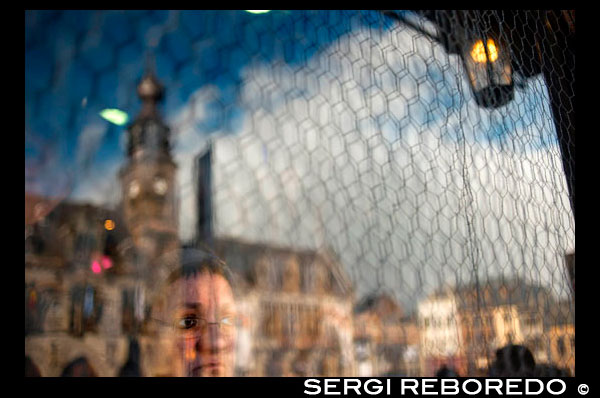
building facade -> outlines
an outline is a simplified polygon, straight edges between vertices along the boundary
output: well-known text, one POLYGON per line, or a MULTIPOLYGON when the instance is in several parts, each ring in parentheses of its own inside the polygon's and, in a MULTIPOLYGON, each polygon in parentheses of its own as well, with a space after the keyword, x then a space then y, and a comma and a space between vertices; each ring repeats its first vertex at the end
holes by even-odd
POLYGON ((252 376, 306 376, 311 375, 334 376, 349 376, 355 373, 354 354, 352 350, 353 332, 352 306, 354 301, 353 288, 339 261, 333 253, 325 251, 300 250, 220 238, 215 240, 215 252, 225 260, 236 276, 237 300, 244 316, 240 319, 239 331, 248 341, 249 347, 239 346, 238 365, 241 374, 252 376))
MULTIPOLYGON (((170 153, 170 132, 158 113, 157 105, 164 91, 154 75, 146 74, 137 88, 142 104, 141 112, 128 128, 127 158, 118 175, 121 188, 121 202, 115 210, 93 205, 50 200, 26 194, 25 307, 25 354, 43 376, 59 376, 85 362, 88 372, 98 376, 117 376, 126 362, 131 363, 130 353, 139 349, 137 373, 147 376, 170 376, 168 343, 157 334, 150 318, 153 293, 170 271, 164 259, 177 253, 181 245, 177 235, 176 165, 170 153), (41 207, 52 202, 53 208, 41 207)), ((198 183, 205 210, 199 220, 199 234, 204 240, 198 244, 206 245, 227 262, 233 272, 238 306, 236 371, 238 375, 255 376, 320 375, 327 376, 351 376, 355 371, 353 344, 353 286, 334 252, 291 249, 210 236, 203 223, 210 222, 210 187, 204 187, 205 178, 198 183)))
POLYGON ((460 375, 486 376, 497 349, 510 344, 522 345, 528 348, 534 356, 536 363, 554 365, 574 372, 574 328, 571 316, 574 311, 557 302, 546 288, 525 281, 517 277, 506 280, 500 279, 492 279, 481 285, 471 284, 441 290, 433 294, 419 304, 419 323, 421 334, 421 370, 423 375, 433 375, 437 369, 444 365, 454 368, 460 375), (558 308, 562 308, 562 312, 558 313, 558 308))
POLYGON ((444 365, 454 368, 460 374, 466 374, 466 357, 463 349, 464 343, 464 335, 460 328, 459 304, 455 292, 450 289, 444 289, 433 294, 418 304, 418 315, 420 331, 420 349, 421 375, 432 376, 444 365))
MULTIPOLYGON (((178 249, 176 204, 175 199, 175 164, 170 155, 169 130, 157 112, 157 103, 162 96, 162 87, 151 73, 142 78, 138 88, 138 94, 142 101, 142 110, 128 129, 128 147, 126 163, 119 173, 122 196, 119 206, 115 209, 63 201, 47 211, 36 211, 36 206, 53 201, 26 194, 25 289, 25 355, 30 358, 43 376, 60 376, 73 364, 83 360, 96 376, 116 376, 129 355, 131 338, 136 342, 141 341, 144 348, 150 343, 145 331, 150 305, 147 299, 148 293, 163 274, 156 260, 178 249), (35 203, 28 217, 28 203, 35 203)), ((144 373, 153 374, 152 368, 148 366, 144 373)))
POLYGON ((358 377, 387 376, 420 376, 419 351, 419 331, 415 317, 411 315, 406 315, 401 307, 390 293, 374 293, 366 297, 354 307, 354 340, 358 377))

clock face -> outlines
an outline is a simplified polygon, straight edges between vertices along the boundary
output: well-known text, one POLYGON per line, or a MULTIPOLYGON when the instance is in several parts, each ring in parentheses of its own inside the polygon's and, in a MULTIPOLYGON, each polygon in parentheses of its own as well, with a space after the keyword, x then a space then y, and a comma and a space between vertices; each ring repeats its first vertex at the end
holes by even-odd
POLYGON ((167 191, 168 186, 166 180, 163 178, 159 177, 154 179, 153 184, 153 189, 155 193, 161 196, 165 195, 167 191))
POLYGON ((136 180, 134 180, 130 183, 128 191, 128 195, 131 199, 135 198, 139 195, 140 191, 140 185, 138 181, 136 180))

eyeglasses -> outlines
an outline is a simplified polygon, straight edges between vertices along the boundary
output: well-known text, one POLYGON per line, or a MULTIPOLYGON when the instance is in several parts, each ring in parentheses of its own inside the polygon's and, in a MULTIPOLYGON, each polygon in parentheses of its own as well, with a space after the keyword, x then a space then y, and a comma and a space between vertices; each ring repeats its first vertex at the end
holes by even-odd
POLYGON ((214 325, 218 327, 219 332, 225 335, 230 335, 234 332, 236 324, 234 316, 225 316, 219 319, 219 321, 214 322, 210 322, 206 319, 192 315, 188 315, 176 319, 171 322, 165 322, 161 320, 153 318, 153 320, 164 326, 167 326, 177 334, 183 337, 197 337, 208 330, 209 326, 214 325))

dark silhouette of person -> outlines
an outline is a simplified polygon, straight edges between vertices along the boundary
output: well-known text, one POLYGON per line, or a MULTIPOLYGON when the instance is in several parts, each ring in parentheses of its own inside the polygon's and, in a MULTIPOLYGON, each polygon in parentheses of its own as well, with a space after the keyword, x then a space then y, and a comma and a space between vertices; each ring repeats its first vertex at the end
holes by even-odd
POLYGON ((121 368, 118 374, 119 377, 141 377, 142 375, 140 367, 140 348, 136 338, 132 337, 129 341, 129 352, 128 357, 125 363, 121 368))
POLYGON ((571 377, 569 370, 567 369, 560 368, 555 365, 551 364, 547 364, 543 363, 545 364, 540 364, 536 365, 534 373, 535 377, 571 377))
POLYGON ((458 373, 452 368, 444 364, 437 371, 435 376, 438 378, 455 378, 460 377, 458 373))
POLYGON ((41 377, 41 373, 39 369, 31 359, 30 357, 26 356, 25 357, 25 377, 41 377))
POLYGON ((96 373, 85 357, 82 356, 77 358, 68 364, 62 372, 61 377, 97 377, 96 373))
POLYGON ((510 344, 500 348, 496 352, 495 360, 490 367, 489 372, 489 377, 533 377, 536 366, 533 355, 529 349, 523 346, 510 344))

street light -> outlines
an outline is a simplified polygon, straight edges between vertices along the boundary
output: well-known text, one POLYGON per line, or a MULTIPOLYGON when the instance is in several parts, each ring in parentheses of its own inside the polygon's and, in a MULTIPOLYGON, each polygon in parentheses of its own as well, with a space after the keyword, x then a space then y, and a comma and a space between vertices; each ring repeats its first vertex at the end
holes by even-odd
POLYGON ((486 107, 498 107, 513 99, 512 69, 525 79, 541 74, 544 78, 547 87, 558 140, 560 146, 564 172, 566 176, 573 215, 575 215, 575 30, 575 10, 514 10, 490 11, 416 10, 417 14, 421 15, 437 27, 437 34, 433 35, 396 13, 383 9, 385 14, 416 28, 420 32, 443 45, 448 53, 461 54, 465 64, 471 87, 478 105, 486 107), (484 67, 476 66, 470 53, 480 39, 486 55, 484 67), (502 32, 506 41, 500 41, 497 32, 502 32), (495 49, 488 45, 488 38, 492 38, 495 49), (486 32, 477 38, 476 32, 486 32), (496 51, 498 58, 491 60, 496 56, 490 56, 496 51), (471 46, 465 46, 465 42, 470 42, 471 46))
POLYGON ((503 106, 513 99, 514 91, 512 75, 511 58, 509 49, 499 37, 490 35, 473 36, 467 39, 462 48, 462 56, 471 87, 476 101, 481 107, 494 108, 503 106))
POLYGON ((383 9, 383 14, 398 20, 414 29, 432 40, 442 44, 449 54, 460 54, 468 76, 468 80, 477 104, 482 107, 493 108, 503 106, 513 99, 514 93, 511 50, 506 41, 497 34, 500 30, 500 24, 491 20, 486 23, 482 23, 482 14, 478 11, 447 11, 421 10, 417 12, 436 25, 436 33, 431 33, 430 29, 424 29, 421 24, 414 22, 404 14, 383 9))

